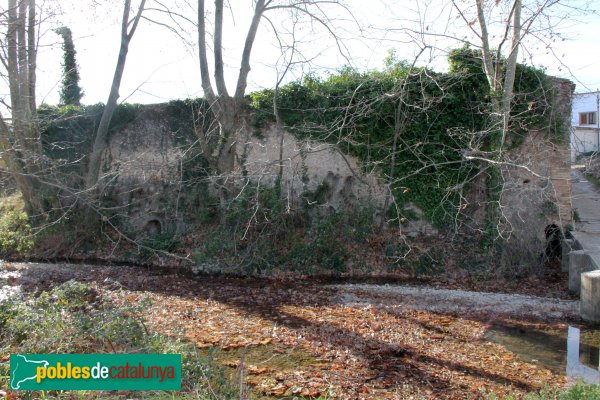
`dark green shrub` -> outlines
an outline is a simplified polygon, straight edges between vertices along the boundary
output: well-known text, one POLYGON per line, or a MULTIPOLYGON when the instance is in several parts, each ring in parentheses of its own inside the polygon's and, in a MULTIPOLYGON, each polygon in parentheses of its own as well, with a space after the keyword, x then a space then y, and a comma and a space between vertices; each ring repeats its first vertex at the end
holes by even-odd
POLYGON ((149 250, 169 252, 173 252, 181 246, 181 242, 179 236, 172 232, 167 232, 154 235, 141 241, 141 245, 145 247, 149 250))
POLYGON ((11 255, 15 253, 23 255, 28 253, 34 245, 33 236, 28 216, 23 209, 23 202, 21 196, 16 194, 9 197, 3 198, 0 207, 0 254, 11 255))

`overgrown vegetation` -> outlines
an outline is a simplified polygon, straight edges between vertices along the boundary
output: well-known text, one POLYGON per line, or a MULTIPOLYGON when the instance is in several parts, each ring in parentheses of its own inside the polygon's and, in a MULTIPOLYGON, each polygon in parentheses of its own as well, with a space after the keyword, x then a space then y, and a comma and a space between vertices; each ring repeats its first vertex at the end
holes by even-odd
POLYGON ((63 60, 62 64, 63 70, 63 78, 61 83, 60 100, 60 104, 65 105, 70 105, 79 106, 81 99, 83 96, 83 92, 79 84, 80 77, 78 67, 76 60, 76 53, 72 37, 72 31, 67 27, 64 26, 56 29, 56 33, 62 37, 63 41, 62 50, 63 48, 63 60))
POLYGON ((12 194, 12 195, 4 197, 0 203, 0 257, 10 256, 15 254, 24 255, 32 248, 34 244, 32 232, 28 216, 24 210, 24 206, 22 198, 20 194, 12 194))
MULTIPOLYGON (((285 127, 299 136, 337 144, 344 152, 360 157, 366 170, 376 169, 385 176, 397 177, 393 185, 394 196, 400 207, 411 202, 423 210, 427 218, 439 226, 447 225, 455 217, 460 204, 460 196, 471 176, 479 170, 479 165, 464 158, 465 152, 484 150, 488 151, 494 147, 496 130, 489 129, 489 88, 481 63, 481 55, 466 46, 450 53, 450 73, 444 74, 421 68, 415 68, 391 55, 384 71, 371 71, 362 73, 348 67, 326 78, 309 76, 280 88, 278 96, 278 108, 285 127), (395 155, 392 144, 396 132, 401 132, 395 155), (390 163, 395 158, 394 171, 390 163)), ((550 133, 552 139, 561 140, 564 133, 549 110, 553 95, 548 77, 539 69, 518 65, 516 88, 509 142, 511 146, 519 146, 526 132, 535 129, 550 133)), ((259 129, 274 120, 272 108, 273 89, 266 89, 250 95, 255 113, 254 125, 259 129)))
POLYGON ((307 208, 286 211, 285 202, 278 197, 275 188, 263 188, 259 190, 242 192, 231 204, 227 211, 225 220, 210 223, 193 255, 199 265, 223 265, 225 270, 242 271, 246 273, 259 274, 278 269, 308 273, 331 273, 338 274, 345 271, 348 264, 355 262, 358 257, 356 250, 357 244, 366 242, 374 227, 373 218, 375 210, 369 207, 322 214, 316 213, 307 208))
MULTIPOLYGON (((141 305, 117 306, 106 300, 91 286, 72 280, 50 290, 43 291, 34 296, 16 297, 0 302, 0 355, 18 353, 137 353, 182 354, 182 391, 178 393, 138 392, 128 394, 127 398, 163 398, 218 399, 235 397, 237 388, 225 378, 223 370, 213 365, 210 352, 207 356, 201 356, 193 344, 150 332, 144 323, 143 310, 150 305, 143 301, 141 305)), ((32 392, 30 398, 83 398, 112 397, 107 393, 54 391, 41 393, 32 392)), ((8 362, 0 363, 0 387, 8 387, 8 362)))
MULTIPOLYGON (((273 188, 253 185, 228 189, 230 196, 225 200, 213 186, 215 169, 204 149, 223 144, 206 100, 196 99, 171 101, 161 110, 172 134, 173 146, 183 155, 178 167, 179 177, 172 190, 157 194, 165 221, 183 217, 188 224, 201 227, 201 232, 186 238, 173 226, 157 234, 139 234, 139 227, 129 225, 128 213, 148 199, 149 192, 136 188, 112 189, 118 177, 105 185, 99 207, 104 222, 92 224, 87 219, 53 216, 62 221, 81 222, 90 230, 116 226, 130 238, 140 239, 141 248, 125 250, 138 262, 152 262, 153 253, 177 252, 183 247, 203 266, 222 264, 235 272, 262 273, 278 268, 306 272, 327 271, 339 273, 366 263, 359 260, 357 245, 366 241, 376 225, 406 226, 410 221, 424 219, 443 229, 453 225, 460 216, 470 180, 485 167, 481 161, 469 160, 467 154, 494 150, 497 131, 489 128, 489 89, 478 52, 466 47, 453 51, 449 58, 450 72, 444 74, 410 65, 391 54, 383 71, 361 72, 348 68, 326 77, 309 76, 280 88, 277 104, 285 128, 299 137, 336 144, 341 151, 359 158, 365 172, 376 171, 384 180, 389 179, 394 197, 387 210, 377 210, 368 204, 346 206, 338 210, 326 209, 330 189, 327 182, 311 182, 312 190, 308 191, 309 176, 302 176, 304 190, 299 199, 284 199, 277 182, 273 188), (207 148, 201 137, 214 142, 207 148), (127 204, 117 198, 129 195, 127 204), (423 211, 423 216, 414 212, 415 206, 423 211)), ((70 190, 83 187, 87 159, 104 106, 98 104, 90 106, 41 106, 39 110, 40 124, 45 152, 54 162, 51 173, 70 190)), ((526 132, 536 128, 557 140, 563 134, 552 113, 553 95, 549 79, 540 69, 518 66, 509 146, 519 146, 526 132)), ((487 225, 482 227, 481 252, 495 252, 500 178, 496 167, 490 167, 485 170, 487 190, 487 225)), ((273 89, 252 93, 248 98, 257 132, 273 122, 273 89)), ((440 270, 441 261, 426 251, 414 255, 410 269, 417 274, 429 274, 440 270)), ((118 107, 111 123, 114 132, 132 121, 141 109, 138 105, 123 104, 118 107)), ((388 242, 377 247, 385 259, 396 265, 407 252, 401 244, 388 242)), ((243 169, 237 183, 249 178, 243 169)), ((55 208, 55 213, 63 213, 65 208, 55 208)))

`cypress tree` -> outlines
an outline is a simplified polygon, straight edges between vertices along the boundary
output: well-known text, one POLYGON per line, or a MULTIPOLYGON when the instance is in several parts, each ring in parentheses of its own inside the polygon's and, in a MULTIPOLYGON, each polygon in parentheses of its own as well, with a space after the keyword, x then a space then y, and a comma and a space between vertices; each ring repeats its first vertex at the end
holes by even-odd
POLYGON ((63 41, 62 50, 63 48, 63 76, 60 94, 60 105, 80 105, 80 101, 83 95, 83 92, 79 85, 79 72, 75 57, 76 53, 73 42, 71 30, 67 27, 62 27, 55 30, 62 37, 63 41))

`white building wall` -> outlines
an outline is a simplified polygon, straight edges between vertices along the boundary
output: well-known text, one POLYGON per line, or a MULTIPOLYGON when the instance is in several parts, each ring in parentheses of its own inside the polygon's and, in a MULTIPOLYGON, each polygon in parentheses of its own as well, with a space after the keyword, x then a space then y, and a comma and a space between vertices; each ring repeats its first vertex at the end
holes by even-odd
MULTIPOLYGON (((572 113, 572 126, 576 127, 579 126, 579 113, 584 112, 598 112, 598 97, 600 94, 600 92, 592 92, 590 93, 574 94, 573 100, 572 113)), ((597 123, 592 126, 597 127, 597 123)))
POLYGON ((599 150, 599 144, 600 125, 598 124, 600 115, 599 110, 599 98, 600 92, 593 92, 589 93, 575 94, 573 98, 572 115, 571 151, 573 162, 578 154, 599 150), (594 124, 580 125, 579 114, 585 112, 596 112, 596 120, 594 124))
POLYGON ((598 149, 598 129, 586 129, 574 128, 571 137, 571 141, 572 157, 575 157, 580 154, 599 150, 598 149))

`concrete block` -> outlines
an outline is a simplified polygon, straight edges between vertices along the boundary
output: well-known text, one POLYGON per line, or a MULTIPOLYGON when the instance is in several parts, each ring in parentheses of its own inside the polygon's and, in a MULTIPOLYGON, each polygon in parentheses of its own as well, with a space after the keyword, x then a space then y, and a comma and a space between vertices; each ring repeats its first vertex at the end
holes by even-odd
POLYGON ((596 323, 600 323, 600 270, 594 270, 596 271, 586 272, 581 274, 581 286, 580 309, 580 316, 586 321, 596 323))
POLYGON ((581 274, 587 272, 597 269, 595 264, 592 260, 589 254, 584 250, 578 250, 574 251, 571 251, 569 255, 569 290, 570 292, 579 294, 581 285, 581 274))
POLYGON ((573 249, 573 240, 571 239, 563 239, 562 241, 561 258, 561 268, 562 272, 568 272, 569 270, 569 254, 573 249))

